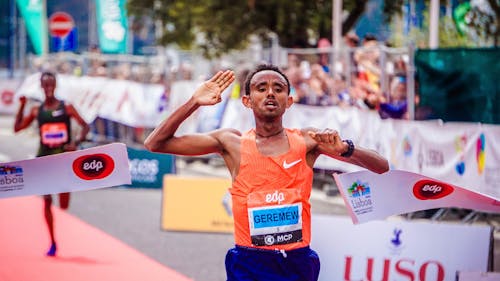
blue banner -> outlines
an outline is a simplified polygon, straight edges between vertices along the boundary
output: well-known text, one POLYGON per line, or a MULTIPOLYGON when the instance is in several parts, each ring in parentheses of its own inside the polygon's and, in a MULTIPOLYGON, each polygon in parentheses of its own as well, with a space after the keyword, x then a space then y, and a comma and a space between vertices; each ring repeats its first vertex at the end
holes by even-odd
POLYGON ((127 147, 131 177, 132 181, 131 187, 161 188, 163 185, 163 178, 164 174, 171 174, 175 173, 175 158, 173 155, 160 153, 153 153, 143 149, 138 149, 127 147))

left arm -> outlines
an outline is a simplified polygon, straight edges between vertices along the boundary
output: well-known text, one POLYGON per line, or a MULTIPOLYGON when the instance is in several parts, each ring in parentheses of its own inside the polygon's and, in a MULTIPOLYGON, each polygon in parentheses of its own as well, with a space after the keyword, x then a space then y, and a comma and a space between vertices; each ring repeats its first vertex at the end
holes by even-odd
POLYGON ((316 143, 313 149, 317 155, 324 154, 335 159, 362 167, 379 174, 389 171, 388 161, 382 156, 375 151, 367 149, 356 145, 351 155, 347 157, 342 157, 341 155, 349 150, 349 145, 341 139, 337 131, 329 129, 327 129, 320 131, 312 129, 313 130, 307 130, 307 135, 316 143))
POLYGON ((81 142, 85 141, 87 135, 90 129, 89 125, 86 123, 76 110, 73 105, 67 103, 66 107, 66 111, 69 115, 70 117, 75 119, 80 126, 81 127, 80 134, 79 138, 73 142, 73 144, 69 145, 73 147, 68 147, 68 150, 76 150, 76 148, 81 142))

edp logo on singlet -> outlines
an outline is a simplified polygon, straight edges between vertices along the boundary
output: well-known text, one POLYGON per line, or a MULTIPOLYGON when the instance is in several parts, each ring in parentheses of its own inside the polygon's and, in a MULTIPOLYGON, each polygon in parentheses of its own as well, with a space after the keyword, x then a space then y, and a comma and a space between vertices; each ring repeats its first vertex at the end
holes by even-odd
POLYGON ((114 169, 115 164, 113 160, 108 154, 99 154, 85 155, 76 159, 73 163, 72 167, 75 174, 82 179, 87 180, 101 179, 106 177, 111 174, 114 169))
POLYGON ((281 204, 285 199, 284 193, 276 191, 274 193, 266 194, 265 199, 266 203, 276 203, 281 204))

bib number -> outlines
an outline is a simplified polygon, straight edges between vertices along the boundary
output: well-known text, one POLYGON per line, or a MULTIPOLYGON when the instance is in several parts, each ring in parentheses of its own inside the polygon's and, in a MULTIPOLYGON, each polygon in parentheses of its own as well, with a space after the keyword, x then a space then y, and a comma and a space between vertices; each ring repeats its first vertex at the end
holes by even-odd
POLYGON ((288 244, 302 241, 302 206, 300 194, 295 190, 278 190, 274 192, 260 192, 250 194, 248 198, 248 213, 250 233, 252 244, 258 246, 266 246, 288 244))
POLYGON ((68 132, 67 127, 65 123, 46 123, 41 126, 41 140, 42 144, 51 147, 56 147, 62 145, 68 141, 68 132))

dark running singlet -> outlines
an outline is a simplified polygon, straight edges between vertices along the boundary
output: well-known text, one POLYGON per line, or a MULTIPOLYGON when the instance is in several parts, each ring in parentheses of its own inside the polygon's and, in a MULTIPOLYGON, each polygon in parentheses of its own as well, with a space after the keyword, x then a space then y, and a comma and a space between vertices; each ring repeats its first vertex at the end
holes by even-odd
POLYGON ((71 142, 71 126, 70 117, 67 113, 65 107, 64 102, 61 100, 58 106, 55 110, 46 110, 44 104, 40 106, 37 118, 39 130, 40 144, 37 157, 55 154, 64 152, 64 145, 71 142))
POLYGON ((308 246, 310 242, 311 232, 311 215, 309 199, 312 187, 313 171, 307 164, 306 157, 306 145, 300 129, 286 129, 286 134, 288 138, 290 148, 288 152, 278 156, 266 156, 260 153, 257 147, 254 128, 243 134, 241 141, 241 159, 238 176, 236 177, 230 190, 232 196, 235 233, 235 244, 240 246, 273 250, 279 249, 288 251, 308 246))

